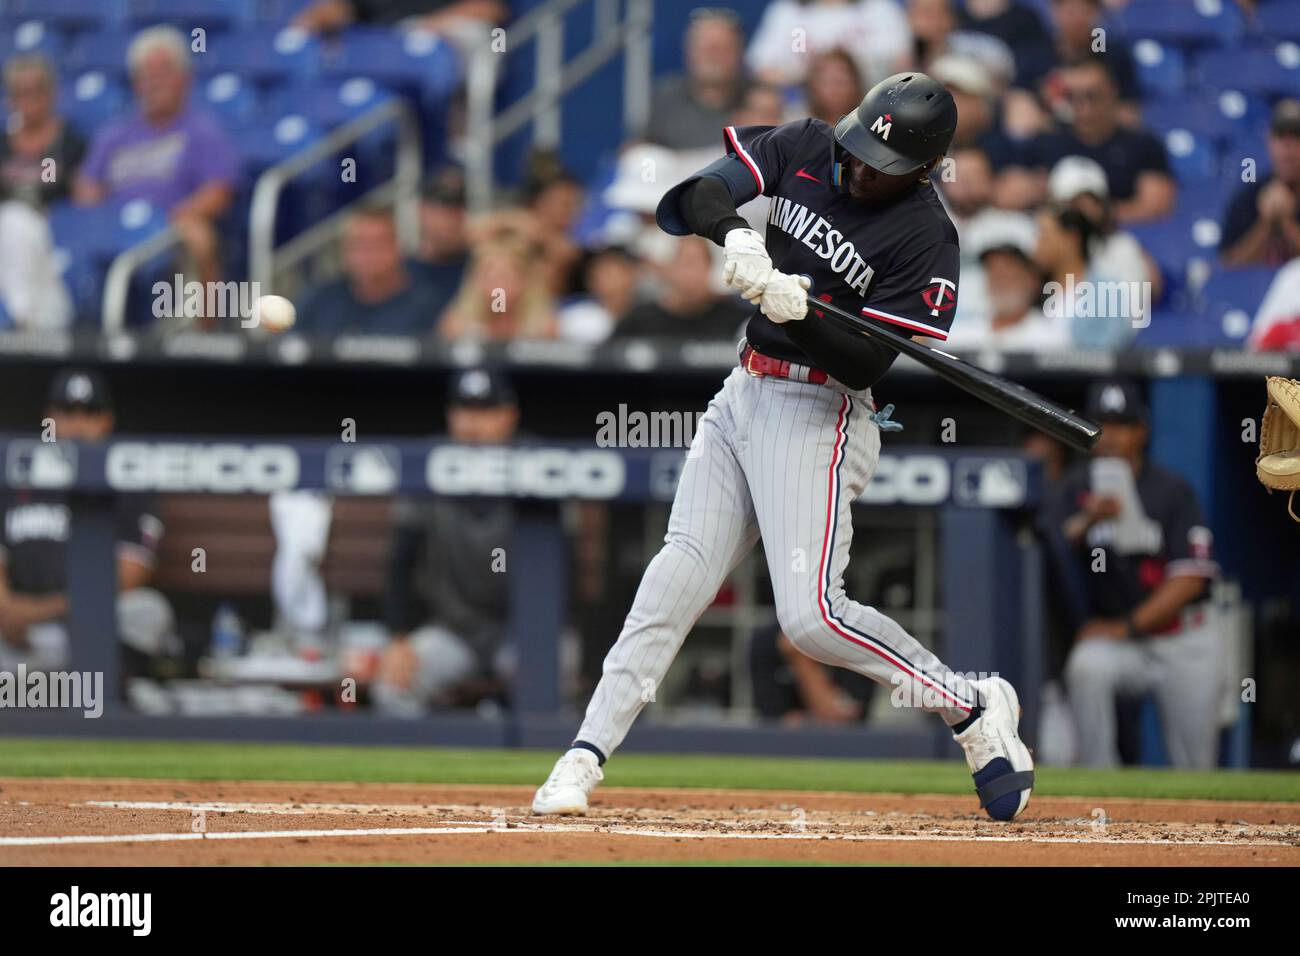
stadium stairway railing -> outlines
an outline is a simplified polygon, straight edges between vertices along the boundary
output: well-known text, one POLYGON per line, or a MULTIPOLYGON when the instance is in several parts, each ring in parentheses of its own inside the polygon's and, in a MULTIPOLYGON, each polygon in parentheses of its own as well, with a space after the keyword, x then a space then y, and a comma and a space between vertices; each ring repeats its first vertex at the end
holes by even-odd
POLYGON ((393 202, 402 249, 413 254, 419 239, 418 204, 422 166, 421 134, 418 120, 411 106, 399 96, 382 102, 262 173, 253 187, 249 219, 249 277, 265 291, 279 290, 286 275, 334 241, 346 217, 358 204, 393 202), (306 175, 317 165, 389 124, 396 127, 395 159, 392 176, 283 244, 276 247, 276 217, 281 191, 296 178, 306 175))
POLYGON ((561 139, 562 99, 602 67, 621 55, 624 61, 623 122, 626 134, 636 134, 648 119, 652 77, 652 36, 653 0, 547 0, 510 25, 507 45, 481 44, 468 59, 466 83, 468 119, 464 153, 469 204, 476 212, 490 207, 495 186, 493 164, 495 147, 531 123, 535 148, 556 149, 561 139), (517 55, 532 44, 535 78, 531 91, 499 110, 496 96, 504 58, 517 55), (591 7, 593 19, 592 42, 578 52, 566 52, 566 15, 585 4, 591 7))

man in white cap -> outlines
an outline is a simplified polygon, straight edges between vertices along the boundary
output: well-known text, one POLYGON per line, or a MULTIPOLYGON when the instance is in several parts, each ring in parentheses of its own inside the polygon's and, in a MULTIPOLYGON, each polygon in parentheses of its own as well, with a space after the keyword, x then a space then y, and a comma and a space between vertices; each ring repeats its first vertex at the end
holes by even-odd
POLYGON ((1098 233, 1091 254, 1091 264, 1096 274, 1116 282, 1150 282, 1152 302, 1159 298, 1163 280, 1159 269, 1134 236, 1117 228, 1105 171, 1099 163, 1087 156, 1065 156, 1052 169, 1048 178, 1048 195, 1052 202, 1079 210, 1095 224, 1098 233))

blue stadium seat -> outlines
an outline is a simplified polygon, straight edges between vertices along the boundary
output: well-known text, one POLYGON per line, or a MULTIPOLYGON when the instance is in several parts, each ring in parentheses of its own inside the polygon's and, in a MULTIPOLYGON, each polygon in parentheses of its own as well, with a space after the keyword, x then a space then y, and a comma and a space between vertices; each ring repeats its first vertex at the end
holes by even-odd
POLYGON ((16 54, 42 53, 56 61, 61 57, 64 44, 63 35, 42 20, 26 20, 14 24, 12 28, 0 31, 0 60, 5 60, 16 54))
POLYGON ((130 44, 136 34, 128 29, 92 33, 82 36, 72 44, 61 66, 80 71, 99 71, 124 78, 127 71, 126 55, 130 44))
POLYGON ((219 118, 226 127, 244 124, 254 119, 258 113, 259 98, 253 86, 238 74, 226 72, 201 80, 195 90, 200 103, 219 118))
POLYGON ((1277 269, 1270 267, 1251 267, 1231 269, 1217 269, 1212 273, 1201 291, 1200 298, 1208 309, 1218 307, 1243 309, 1253 317, 1277 273, 1277 269))
POLYGON ((1181 50, 1150 39, 1143 39, 1134 44, 1133 55, 1144 96, 1178 97, 1184 93, 1186 82, 1186 60, 1181 50))
POLYGON ((1261 4, 1256 17, 1256 26, 1262 36, 1278 40, 1284 39, 1300 42, 1300 10, 1294 0, 1265 0, 1261 4))
POLYGON ((1154 132, 1165 133, 1175 129, 1183 129, 1221 145, 1236 141, 1267 124, 1268 104, 1258 96, 1248 94, 1236 89, 1222 89, 1218 91, 1204 90, 1192 96, 1179 96, 1167 98, 1148 98, 1144 104, 1143 117, 1144 125, 1154 132))
POLYGON ((282 111, 303 113, 314 124, 328 128, 340 125, 393 98, 393 92, 365 77, 353 77, 342 81, 320 80, 286 88, 278 92, 277 101, 282 111))
POLYGON ((305 8, 314 4, 318 0, 240 0, 240 20, 245 26, 284 25, 305 8))
POLYGON ((338 47, 322 62, 322 75, 333 79, 368 78, 391 88, 428 95, 449 95, 460 82, 460 60, 453 47, 446 41, 430 33, 378 27, 357 27, 340 34, 338 47))
POLYGON ((130 96, 126 87, 116 76, 95 70, 82 73, 61 83, 59 100, 61 110, 70 123, 88 137, 102 125, 125 114, 130 108, 130 96))
POLYGON ((1218 155, 1213 142, 1204 136, 1198 136, 1189 130, 1176 128, 1168 131, 1163 137, 1172 170, 1176 178, 1181 181, 1211 178, 1219 169, 1218 155))
POLYGON ((8 0, 6 14, 13 19, 32 18, 48 22, 63 32, 90 30, 100 31, 120 27, 125 19, 126 0, 8 0))
POLYGON ((133 200, 123 203, 108 203, 95 207, 80 207, 65 202, 50 206, 49 219, 54 239, 56 259, 63 269, 63 277, 74 300, 79 323, 97 326, 100 320, 100 301, 106 269, 116 254, 147 238, 166 226, 166 217, 163 211, 142 200, 133 200))
POLYGON ((1134 40, 1147 38, 1185 47, 1228 45, 1238 42, 1245 30, 1245 18, 1233 0, 1132 0, 1118 15, 1117 21, 1121 31, 1134 40))
POLYGON ((1211 175, 1200 178, 1190 178, 1180 181, 1175 217, 1183 222, 1195 222, 1208 219, 1217 221, 1221 219, 1223 210, 1232 192, 1232 183, 1225 181, 1220 171, 1216 170, 1211 175))
POLYGON ((1234 187, 1240 181, 1244 171, 1244 161, 1248 159, 1253 160, 1256 175, 1262 177, 1269 166, 1267 143, 1265 132, 1253 131, 1228 142, 1221 153, 1223 177, 1234 187))
POLYGON ((302 31, 290 29, 273 30, 253 29, 230 34, 219 43, 210 45, 205 53, 194 57, 196 71, 201 75, 235 73, 254 83, 281 84, 299 78, 315 75, 319 67, 321 42, 302 31))
POLYGON ((269 119, 255 118, 245 124, 232 129, 232 137, 246 166, 254 173, 280 162, 323 136, 322 129, 300 113, 286 113, 269 119))
POLYGON ((1277 43, 1251 44, 1237 50, 1206 50, 1196 58, 1197 69, 1202 82, 1214 88, 1230 88, 1257 95, 1269 97, 1300 92, 1300 46, 1291 40, 1277 43))
POLYGON ((1202 324, 1199 316, 1184 310, 1158 307, 1153 310, 1149 325, 1137 333, 1134 344, 1141 348, 1172 347, 1189 347, 1197 345, 1202 333, 1202 324))
POLYGON ((123 250, 147 238, 166 226, 166 215, 144 200, 132 200, 124 203, 106 203, 93 207, 82 207, 65 202, 52 205, 49 210, 49 218, 56 248, 68 251, 76 258, 82 258, 102 265, 123 250))
POLYGON ((188 33, 192 28, 201 27, 207 30, 227 30, 244 16, 244 0, 127 0, 126 19, 136 29, 157 23, 168 23, 176 26, 188 33))
POLYGON ((1181 283, 1187 280, 1189 268, 1198 261, 1205 263, 1212 262, 1217 256, 1217 249, 1221 230, 1217 215, 1206 211, 1192 209, 1185 212, 1179 211, 1169 219, 1156 223, 1133 225, 1126 230, 1133 234, 1166 274, 1181 283))

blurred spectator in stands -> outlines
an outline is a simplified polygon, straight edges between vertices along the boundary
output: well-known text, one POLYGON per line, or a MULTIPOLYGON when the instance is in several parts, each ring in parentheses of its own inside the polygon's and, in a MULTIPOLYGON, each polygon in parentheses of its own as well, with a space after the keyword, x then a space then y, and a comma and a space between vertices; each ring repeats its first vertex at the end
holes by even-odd
POLYGON ((1102 271, 1092 254, 1099 233, 1091 219, 1077 209, 1052 206, 1040 212, 1037 220, 1039 232, 1033 259, 1048 280, 1042 309, 1049 319, 1069 321, 1072 344, 1085 348, 1116 348, 1128 343, 1149 314, 1149 288, 1122 276, 1112 276, 1102 271))
POLYGON ((24 200, 13 199, 0 202, 0 329, 15 329, 23 331, 48 331, 65 329, 73 320, 73 304, 57 265, 50 228, 43 214, 24 200))
POLYGON ((1124 124, 1137 127, 1140 121, 1142 92, 1133 55, 1128 43, 1114 31, 1106 31, 1102 26, 1105 8, 1101 0, 1051 0, 1051 15, 1056 62, 1039 85, 1044 100, 1053 111, 1062 105, 1065 92, 1057 67, 1072 65, 1094 57, 1103 62, 1115 80, 1124 124))
POLYGON ((1233 196, 1225 213, 1220 244, 1222 263, 1228 266, 1263 265, 1276 266, 1300 254, 1300 100, 1288 98, 1278 102, 1273 111, 1267 144, 1271 168, 1267 177, 1240 186, 1233 196))
MULTIPOLYGON (((664 147, 646 143, 627 146, 620 154, 614 181, 602 192, 601 199, 612 211, 603 233, 604 242, 626 245, 645 262, 660 264, 667 262, 675 251, 673 238, 658 228, 655 217, 656 205, 666 189, 699 165, 688 167, 678 154, 664 147)), ((720 129, 714 147, 719 156, 722 152, 720 129)))
POLYGON ((611 245, 593 251, 588 254, 581 270, 585 293, 562 307, 558 317, 558 336, 564 340, 593 345, 608 338, 620 318, 629 312, 635 303, 643 272, 642 262, 625 246, 611 245))
POLYGON ((945 55, 936 59, 931 65, 930 74, 951 92, 958 110, 958 120, 951 151, 967 147, 976 147, 983 151, 995 171, 1012 162, 1017 154, 1017 147, 1001 129, 997 91, 987 69, 980 61, 968 56, 945 55))
POLYGON ((980 254, 985 248, 1012 245, 1031 251, 1036 240, 1034 220, 1027 213, 996 208, 992 204, 994 181, 993 170, 985 153, 977 148, 957 148, 944 160, 937 180, 942 200, 959 235, 961 266, 961 292, 953 325, 955 330, 971 327, 986 327, 993 316, 980 254))
MULTIPOLYGON (((39 670, 60 669, 68 665, 66 566, 71 527, 71 512, 66 491, 25 490, 6 492, 0 500, 0 669, 11 670, 20 663, 39 670)), ((147 587, 154 572, 157 549, 163 530, 152 500, 145 495, 114 495, 116 548, 117 634, 126 651, 127 672, 134 671, 143 659, 175 655, 179 650, 171 607, 162 595, 147 587)), ((48 455, 51 468, 64 461, 56 445, 65 442, 102 442, 110 438, 116 424, 106 383, 96 371, 66 368, 52 382, 45 410, 47 442, 31 464, 40 468, 39 455, 48 455)), ((117 695, 116 687, 105 691, 117 695)))
POLYGON ((692 341, 711 340, 739 341, 741 326, 749 312, 739 299, 725 294, 713 285, 717 273, 713 245, 700 237, 690 236, 675 240, 675 254, 664 275, 665 286, 656 301, 635 305, 619 323, 614 332, 615 337, 673 338, 692 341))
POLYGON ((341 233, 343 276, 306 290, 297 311, 297 328, 305 333, 326 335, 349 334, 426 335, 432 332, 448 296, 421 270, 404 261, 392 212, 384 207, 366 207, 350 215, 341 233))
POLYGON ((1148 417, 1141 395, 1131 382, 1101 381, 1089 389, 1087 416, 1105 425, 1091 458, 1072 468, 1049 503, 1048 518, 1060 529, 1072 550, 1073 569, 1085 588, 1086 619, 1078 631, 1064 671, 1078 732, 1080 762, 1091 767, 1118 764, 1116 706, 1118 699, 1156 695, 1165 740, 1174 766, 1208 769, 1215 765, 1223 675, 1222 651, 1209 598, 1209 583, 1219 572, 1212 555, 1212 538, 1192 487, 1180 476, 1148 460, 1148 417))
MULTIPOLYGON (((513 667, 513 649, 505 643, 509 604, 507 561, 514 523, 514 503, 508 499, 422 498, 397 500, 384 607, 386 622, 393 635, 382 657, 373 696, 379 710, 415 717, 429 708, 472 704, 486 697, 504 696, 513 667)), ((520 415, 513 390, 504 373, 478 366, 453 375, 448 395, 447 434, 451 441, 468 446, 508 444, 515 436, 520 415)))
POLYGON ((809 64, 804 83, 806 102, 803 113, 833 126, 844 116, 858 107, 865 93, 860 71, 854 59, 841 47, 834 47, 814 56, 809 64))
POLYGON ((475 242, 469 267, 456 296, 444 312, 438 333, 447 340, 466 338, 489 342, 506 342, 517 339, 553 338, 556 334, 555 303, 541 249, 524 229, 516 228, 513 222, 505 219, 491 226, 492 230, 475 242))
POLYGON ((798 651, 784 634, 777 630, 766 630, 754 634, 751 641, 749 658, 754 707, 760 717, 789 724, 799 724, 810 721, 827 724, 860 723, 865 719, 876 686, 870 679, 846 669, 827 666, 798 651))
POLYGON ((1163 144, 1149 132, 1121 127, 1116 84, 1103 63, 1092 58, 1063 69, 1062 84, 1072 114, 1069 127, 1041 135, 1028 143, 1019 161, 1000 175, 999 203, 1015 209, 1038 205, 1046 197, 1047 171, 1065 156, 1078 155, 1096 160, 1106 172, 1109 193, 1118 223, 1131 223, 1163 218, 1172 212, 1177 192, 1163 144))
POLYGON ((581 258, 581 250, 571 236, 584 202, 584 188, 580 180, 559 165, 558 157, 539 156, 534 158, 529 178, 525 188, 525 207, 532 217, 531 238, 541 248, 543 263, 552 292, 557 296, 568 295, 577 285, 577 271, 581 258))
POLYGON ((503 23, 509 14, 508 4, 502 0, 317 0, 298 14, 293 21, 295 26, 313 33, 335 32, 356 24, 402 25, 412 29, 425 30, 446 35, 454 39, 481 34, 483 27, 503 23))
POLYGON ((958 29, 958 12, 952 0, 907 0, 907 16, 913 38, 909 67, 930 73, 934 61, 943 56, 950 55, 974 58, 982 64, 993 81, 995 89, 999 94, 1011 83, 1015 74, 1015 60, 1011 50, 1002 40, 990 34, 958 29))
MULTIPOLYGON (((746 87, 741 104, 730 118, 729 125, 736 126, 770 126, 779 125, 784 122, 785 110, 785 99, 779 87, 762 82, 753 82, 746 87)), ((715 138, 714 147, 720 147, 721 135, 715 138)))
POLYGON ((956 349, 988 349, 1023 352, 1067 349, 1071 346, 1070 323, 1064 317, 1048 318, 1040 307, 1044 293, 1043 281, 1037 266, 1022 246, 1011 241, 982 248, 979 257, 988 309, 983 315, 964 313, 954 324, 946 345, 956 349))
POLYGON ((128 66, 139 109, 138 115, 112 122, 95 133, 74 187, 74 198, 83 205, 143 198, 166 212, 181 237, 199 280, 209 282, 221 279, 216 222, 231 205, 240 168, 230 139, 213 116, 191 105, 192 68, 189 45, 184 35, 171 26, 156 26, 142 31, 128 48, 128 66))
POLYGON ((1248 347, 1262 351, 1285 351, 1300 352, 1300 256, 1278 270, 1254 318, 1248 340, 1248 347))
POLYGON ((721 8, 703 8, 692 12, 685 35, 684 74, 665 77, 656 86, 644 135, 646 141, 676 150, 687 150, 713 146, 718 143, 729 116, 741 103, 746 83, 743 60, 744 39, 742 26, 734 12, 721 8))
POLYGON ((776 0, 765 7, 763 16, 747 51, 746 59, 750 70, 762 80, 781 87, 797 86, 802 82, 815 54, 837 47, 852 51, 865 84, 868 86, 905 67, 911 39, 907 21, 897 0, 776 0))
POLYGON ((12 56, 4 65, 3 75, 9 114, 8 130, 0 139, 0 198, 21 199, 39 208, 53 201, 68 198, 76 172, 86 153, 86 142, 58 113, 56 107, 57 89, 56 74, 50 61, 41 53, 12 56))
POLYGON ((445 167, 433 175, 422 194, 420 204, 420 246, 417 256, 417 266, 427 274, 439 291, 444 291, 448 302, 460 284, 469 258, 469 244, 464 177, 460 170, 453 167, 445 167))
POLYGON ((1096 229, 1090 254, 1094 267, 1098 273, 1113 280, 1151 283, 1151 301, 1159 300, 1163 286, 1163 278, 1158 266, 1132 234, 1118 228, 1115 220, 1114 207, 1110 200, 1105 170, 1094 160, 1080 156, 1067 156, 1056 164, 1049 175, 1048 192, 1050 201, 1059 205, 1076 209, 1088 217, 1096 229))
POLYGON ((1015 62, 1015 84, 1022 87, 1026 86, 1045 70, 1050 60, 1050 44, 1047 31, 1037 11, 1026 4, 1009 0, 966 0, 960 14, 959 26, 962 30, 985 34, 997 38, 1010 50, 1015 62))

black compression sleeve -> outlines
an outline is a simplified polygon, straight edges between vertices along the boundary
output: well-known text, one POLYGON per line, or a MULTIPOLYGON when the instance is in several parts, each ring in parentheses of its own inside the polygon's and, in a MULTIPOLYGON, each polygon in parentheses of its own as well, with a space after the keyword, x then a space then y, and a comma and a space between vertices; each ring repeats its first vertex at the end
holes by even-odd
POLYGON ((817 301, 809 300, 809 316, 801 321, 791 321, 782 325, 790 340, 809 356, 813 363, 850 389, 859 390, 872 386, 883 376, 897 356, 897 352, 861 334, 849 330, 813 314, 817 301))
POLYGON ((695 234, 711 240, 719 245, 723 245, 727 233, 733 228, 749 228, 749 224, 739 215, 725 183, 713 176, 705 176, 687 185, 681 192, 678 206, 683 218, 695 234))

